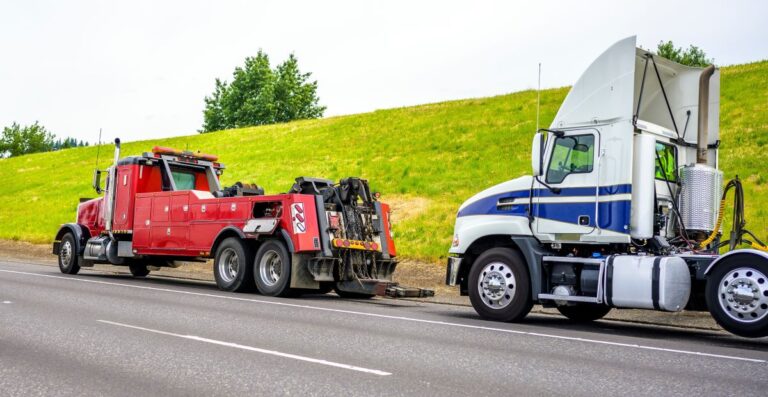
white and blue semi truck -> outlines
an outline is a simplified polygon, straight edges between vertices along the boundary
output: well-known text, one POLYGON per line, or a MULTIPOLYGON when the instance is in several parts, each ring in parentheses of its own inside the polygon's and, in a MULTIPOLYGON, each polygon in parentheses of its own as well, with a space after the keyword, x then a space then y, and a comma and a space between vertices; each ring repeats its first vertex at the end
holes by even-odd
POLYGON ((589 66, 567 95, 550 127, 535 132, 532 148, 532 175, 510 180, 484 190, 465 201, 458 210, 447 267, 446 284, 459 287, 482 317, 499 321, 518 321, 527 315, 534 303, 555 308, 574 321, 592 321, 604 316, 613 308, 630 308, 666 311, 707 310, 725 330, 746 337, 768 336, 768 248, 744 227, 742 184, 737 178, 724 185, 722 172, 718 170, 719 124, 719 70, 713 66, 698 68, 681 65, 636 47, 635 36, 613 44, 589 66), (721 233, 726 194, 735 195, 734 227, 727 233, 721 233), (748 244, 750 249, 735 249, 748 244))

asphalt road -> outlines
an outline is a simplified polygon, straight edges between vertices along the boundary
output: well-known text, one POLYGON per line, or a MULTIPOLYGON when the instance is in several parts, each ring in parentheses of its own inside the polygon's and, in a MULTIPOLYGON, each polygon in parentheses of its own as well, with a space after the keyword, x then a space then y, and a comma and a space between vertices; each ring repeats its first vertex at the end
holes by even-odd
POLYGON ((474 395, 481 396, 556 395, 579 396, 610 395, 768 395, 768 339, 748 340, 720 332, 665 328, 606 321, 576 326, 557 316, 532 315, 522 324, 509 324, 481 321, 471 308, 386 299, 363 301, 342 300, 334 295, 315 295, 292 299, 221 292, 211 283, 155 277, 139 279, 84 270, 77 276, 62 275, 55 267, 0 260, 0 388, 2 395, 249 395, 474 395))

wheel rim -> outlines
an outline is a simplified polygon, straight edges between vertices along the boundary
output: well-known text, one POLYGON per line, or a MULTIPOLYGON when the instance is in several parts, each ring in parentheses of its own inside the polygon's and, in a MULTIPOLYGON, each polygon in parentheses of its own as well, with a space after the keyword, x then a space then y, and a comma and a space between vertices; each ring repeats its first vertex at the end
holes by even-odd
POLYGON ((513 301, 516 284, 516 280, 511 268, 506 264, 502 262, 493 262, 486 265, 482 270, 479 276, 478 285, 478 289, 482 302, 488 307, 494 309, 501 309, 506 307, 513 301))
POLYGON ((738 322, 749 323, 759 321, 768 315, 768 277, 761 272, 753 268, 745 267, 730 270, 720 281, 718 292, 719 303, 726 314, 732 319, 738 322))
POLYGON ((219 269, 219 274, 222 280, 228 283, 234 281, 238 274, 240 267, 239 258, 236 251, 231 248, 226 248, 223 252, 220 260, 218 265, 219 269))
POLYGON ((268 251, 261 257, 259 264, 259 272, 262 282, 268 286, 275 286, 280 280, 282 269, 282 260, 279 254, 274 251, 268 251))
POLYGON ((60 255, 62 266, 65 268, 69 268, 72 258, 72 246, 70 241, 65 241, 60 249, 60 255))

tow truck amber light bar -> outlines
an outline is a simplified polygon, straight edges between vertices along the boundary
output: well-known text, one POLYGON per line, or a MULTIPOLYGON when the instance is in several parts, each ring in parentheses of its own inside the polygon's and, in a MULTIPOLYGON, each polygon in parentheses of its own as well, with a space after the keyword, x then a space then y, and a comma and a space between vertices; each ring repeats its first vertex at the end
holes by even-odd
POLYGON ((332 240, 332 245, 336 248, 350 249, 370 251, 380 251, 380 247, 376 242, 372 242, 356 240, 340 239, 337 238, 332 240))
POLYGON ((172 148, 160 146, 154 146, 152 149, 152 153, 156 155, 169 155, 185 157, 194 158, 214 162, 218 160, 218 156, 207 154, 200 153, 196 153, 189 151, 184 151, 172 148))

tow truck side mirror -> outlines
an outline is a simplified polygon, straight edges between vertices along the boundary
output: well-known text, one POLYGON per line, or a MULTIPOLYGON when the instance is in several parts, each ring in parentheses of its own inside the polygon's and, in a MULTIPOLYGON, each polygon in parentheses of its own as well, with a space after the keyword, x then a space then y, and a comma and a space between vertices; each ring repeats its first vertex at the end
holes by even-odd
POLYGON ((543 159, 544 145, 546 141, 542 132, 538 132, 534 135, 533 139, 531 156, 533 175, 535 177, 541 176, 543 173, 543 165, 542 163, 543 159))
POLYGON ((102 194, 101 183, 101 170, 96 169, 95 171, 94 169, 93 177, 92 186, 98 194, 102 194))

